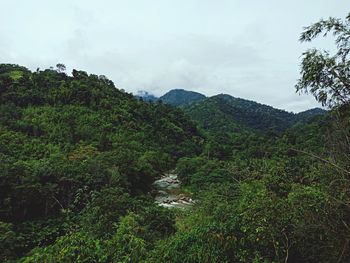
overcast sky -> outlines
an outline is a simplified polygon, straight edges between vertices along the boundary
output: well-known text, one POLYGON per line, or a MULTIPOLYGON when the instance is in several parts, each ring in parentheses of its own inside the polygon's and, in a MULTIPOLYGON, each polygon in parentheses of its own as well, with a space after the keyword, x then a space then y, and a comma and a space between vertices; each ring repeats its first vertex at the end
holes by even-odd
POLYGON ((344 0, 187 0, 62 0, 58 1, 40 0, 0 0, 0 63, 13 63, 23 65, 33 70, 39 67, 43 69, 63 62, 69 71, 74 68, 97 74, 102 74, 113 80, 117 87, 135 93, 139 90, 146 90, 158 96, 171 89, 180 88, 197 91, 207 95, 222 93, 253 100, 287 110, 296 112, 317 106, 312 96, 296 95, 294 86, 299 74, 300 55, 306 48, 313 46, 332 49, 332 42, 324 39, 310 45, 298 43, 298 39, 303 27, 329 16, 344 18, 350 10, 350 0, 344 0))

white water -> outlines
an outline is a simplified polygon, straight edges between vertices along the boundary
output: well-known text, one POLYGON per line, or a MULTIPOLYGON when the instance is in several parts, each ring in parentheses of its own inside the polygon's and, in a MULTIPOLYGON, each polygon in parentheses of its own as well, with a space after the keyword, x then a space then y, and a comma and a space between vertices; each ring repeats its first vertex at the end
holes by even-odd
POLYGON ((163 177, 155 181, 153 184, 157 190, 157 193, 155 197, 155 200, 160 206, 172 208, 187 208, 195 204, 191 197, 187 194, 181 191, 181 184, 176 174, 170 173, 163 176, 163 177))

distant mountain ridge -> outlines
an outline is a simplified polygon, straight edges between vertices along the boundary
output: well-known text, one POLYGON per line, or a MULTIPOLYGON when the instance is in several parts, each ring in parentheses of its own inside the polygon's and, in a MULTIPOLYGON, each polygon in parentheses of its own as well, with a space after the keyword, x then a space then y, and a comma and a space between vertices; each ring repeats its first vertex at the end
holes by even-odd
POLYGON ((190 117, 206 130, 215 131, 232 130, 244 127, 250 129, 264 132, 271 131, 280 133, 287 129, 298 122, 307 122, 315 116, 324 114, 326 111, 319 108, 310 109, 296 114, 279 109, 253 101, 234 97, 227 94, 219 94, 211 97, 207 97, 201 93, 179 89, 175 89, 168 92, 159 98, 163 103, 172 105, 177 107, 181 107, 190 117))
POLYGON ((314 108, 312 109, 307 110, 296 114, 296 117, 299 121, 304 122, 315 116, 325 114, 327 111, 323 109, 319 108, 314 108))
POLYGON ((319 109, 313 109, 297 114, 274 108, 270 106, 262 104, 252 101, 239 98, 236 98, 226 94, 220 94, 207 99, 184 108, 185 112, 194 120, 198 122, 204 129, 217 132, 220 131, 237 129, 237 127, 241 127, 264 132, 271 131, 280 133, 289 128, 297 122, 307 122, 315 116, 322 114, 326 111, 319 109))
POLYGON ((294 121, 294 114, 283 110, 278 109, 252 101, 234 97, 226 94, 220 94, 210 98, 202 105, 195 105, 194 107, 186 109, 186 112, 191 116, 193 111, 197 111, 197 107, 211 107, 213 111, 219 112, 225 115, 226 122, 233 122, 237 124, 254 130, 265 131, 269 131, 271 130, 279 133, 292 125, 294 121), (212 107, 212 103, 211 100, 215 101, 216 107, 212 107))

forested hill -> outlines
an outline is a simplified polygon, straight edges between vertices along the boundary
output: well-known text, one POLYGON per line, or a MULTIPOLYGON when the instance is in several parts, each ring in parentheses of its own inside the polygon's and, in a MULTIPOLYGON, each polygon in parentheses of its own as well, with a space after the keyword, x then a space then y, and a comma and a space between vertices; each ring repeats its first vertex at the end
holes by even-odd
POLYGON ((163 172, 173 168, 178 158, 198 154, 201 150, 202 139, 195 125, 185 117, 182 111, 160 103, 148 104, 136 99, 131 95, 118 90, 113 83, 104 76, 90 75, 83 71, 73 70, 71 77, 65 74, 63 65, 58 65, 57 69, 38 70, 34 72, 18 65, 0 64, 0 229, 1 241, 4 237, 1 233, 10 234, 0 246, 0 261, 22 256, 33 247, 52 243, 56 238, 76 229, 84 229, 85 234, 90 233, 96 236, 105 236, 115 229, 120 217, 134 211, 146 224, 155 224, 157 228, 149 225, 148 239, 157 238, 173 232, 172 217, 144 197, 144 201, 138 201, 137 196, 147 194, 153 181, 163 172))
POLYGON ((144 101, 153 101, 161 100, 163 103, 178 107, 183 108, 190 118, 196 121, 205 129, 213 131, 222 130, 230 131, 238 127, 251 129, 262 132, 271 131, 280 133, 291 127, 298 122, 307 122, 315 116, 324 114, 326 111, 320 108, 311 109, 297 114, 276 108, 253 101, 235 97, 225 94, 221 94, 210 97, 204 95, 196 92, 179 89, 175 89, 168 92, 159 98, 157 98, 147 92, 142 92, 137 95, 138 98, 142 97, 144 101))
POLYGON ((296 115, 296 120, 302 122, 306 122, 310 120, 311 119, 316 116, 325 114, 326 112, 326 111, 320 108, 314 108, 312 109, 311 109, 301 112, 297 114, 296 115))
POLYGON ((190 105, 184 108, 185 112, 194 120, 198 122, 203 128, 212 131, 224 130, 229 131, 239 126, 263 132, 271 131, 281 133, 299 121, 306 122, 317 115, 323 114, 326 112, 319 108, 306 111, 307 112, 296 114, 278 109, 252 101, 234 97, 224 94, 220 94, 190 105))

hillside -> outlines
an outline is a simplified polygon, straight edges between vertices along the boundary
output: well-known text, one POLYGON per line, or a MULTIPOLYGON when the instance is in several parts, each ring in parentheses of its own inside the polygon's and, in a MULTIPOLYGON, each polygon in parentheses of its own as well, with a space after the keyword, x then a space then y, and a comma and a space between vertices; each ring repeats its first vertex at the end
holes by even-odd
POLYGON ((233 131, 239 127, 264 132, 271 131, 280 133, 291 127, 294 124, 299 121, 306 122, 314 116, 325 113, 325 111, 321 109, 313 109, 302 113, 296 114, 275 108, 252 101, 234 97, 225 94, 221 94, 206 99, 194 104, 188 106, 184 108, 185 112, 194 120, 198 122, 204 129, 214 131, 223 130, 227 131, 231 130, 233 131))
POLYGON ((319 108, 313 108, 299 113, 295 116, 297 121, 303 122, 307 122, 316 116, 325 114, 327 111, 323 109, 319 108))
POLYGON ((221 94, 210 97, 207 97, 202 94, 196 92, 180 89, 176 89, 170 91, 158 98, 144 91, 138 93, 135 97, 141 98, 145 101, 153 101, 161 100, 163 103, 178 107, 183 108, 189 117, 198 123, 206 130, 217 130, 234 131, 238 128, 243 129, 247 128, 253 130, 263 132, 270 131, 280 133, 291 127, 293 125, 298 122, 306 123, 315 116, 324 114, 326 111, 319 108, 310 109, 296 114, 279 109, 253 101, 235 97, 225 94, 221 94))
MULTIPOLYGON (((200 143, 203 139, 194 124, 186 118, 182 111, 162 104, 150 104, 137 100, 131 95, 116 89, 113 83, 104 76, 99 76, 76 70, 69 76, 59 70, 48 69, 34 72, 16 65, 0 64, 0 230, 11 234, 11 239, 6 238, 5 248, 1 243, 0 261, 20 257, 39 244, 50 244, 57 238, 74 229, 85 228, 84 232, 105 237, 111 231, 115 230, 120 217, 133 211, 149 223, 159 216, 169 217, 168 212, 157 208, 146 194, 150 191, 152 182, 164 172, 174 167, 178 158, 201 153, 200 143), (146 196, 139 200, 140 195, 146 196)), ((162 222, 170 226, 163 229, 150 228, 149 234, 159 237, 171 232, 173 228, 171 216, 162 222)))

